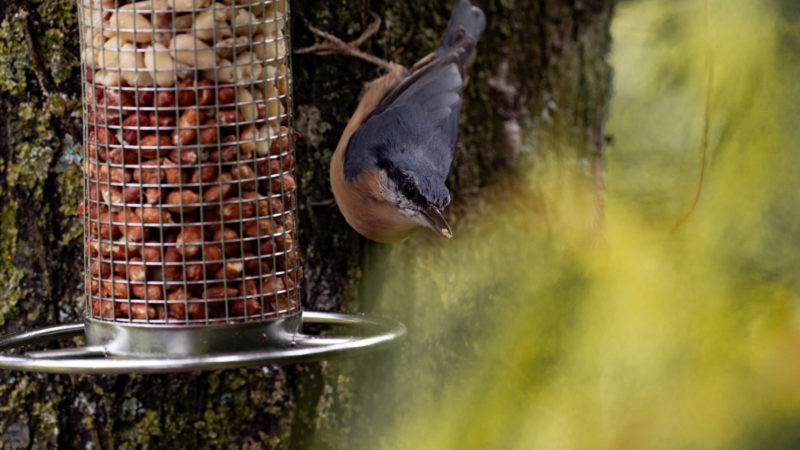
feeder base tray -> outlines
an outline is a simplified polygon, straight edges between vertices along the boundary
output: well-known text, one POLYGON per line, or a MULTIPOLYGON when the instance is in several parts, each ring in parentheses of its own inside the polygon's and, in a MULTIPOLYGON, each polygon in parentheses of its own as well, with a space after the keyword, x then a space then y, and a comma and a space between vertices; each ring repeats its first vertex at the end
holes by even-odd
MULTIPOLYGON (((0 354, 0 369, 58 373, 71 373, 98 374, 182 372, 204 370, 215 370, 269 364, 302 362, 349 355, 359 351, 374 350, 395 342, 407 333, 405 326, 398 321, 374 316, 316 312, 303 312, 301 329, 308 325, 323 327, 344 326, 356 331, 348 336, 327 335, 319 336, 300 333, 291 335, 284 345, 266 342, 263 348, 237 352, 233 347, 224 353, 184 356, 173 354, 137 356, 115 352, 107 346, 99 345, 27 352, 23 355, 0 354)), ((86 324, 77 323, 48 327, 0 337, 0 350, 9 350, 23 346, 84 335, 86 324)))

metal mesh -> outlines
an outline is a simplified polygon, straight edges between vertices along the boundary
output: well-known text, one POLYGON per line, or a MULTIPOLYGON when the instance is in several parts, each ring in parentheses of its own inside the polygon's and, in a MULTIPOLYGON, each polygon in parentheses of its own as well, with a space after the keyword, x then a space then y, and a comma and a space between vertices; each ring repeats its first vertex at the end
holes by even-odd
POLYGON ((80 0, 84 114, 84 188, 86 315, 100 321, 160 324, 214 324, 268 319, 299 312, 298 285, 302 276, 296 253, 294 156, 288 30, 287 1, 241 0, 146 0, 133 3, 126 0, 80 0))

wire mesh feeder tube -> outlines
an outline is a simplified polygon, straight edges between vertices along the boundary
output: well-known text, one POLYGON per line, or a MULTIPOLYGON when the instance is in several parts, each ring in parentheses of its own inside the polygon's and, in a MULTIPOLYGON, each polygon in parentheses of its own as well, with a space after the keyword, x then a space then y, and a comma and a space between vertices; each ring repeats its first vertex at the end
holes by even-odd
POLYGON ((84 110, 84 190, 86 335, 88 345, 103 345, 119 354, 180 354, 207 353, 220 348, 199 343, 240 339, 237 349, 255 348, 267 340, 279 343, 297 331, 301 309, 298 294, 302 271, 298 264, 295 234, 295 188, 288 43, 286 1, 176 0, 80 0, 84 110), (197 342, 187 343, 187 329, 197 329, 197 342))

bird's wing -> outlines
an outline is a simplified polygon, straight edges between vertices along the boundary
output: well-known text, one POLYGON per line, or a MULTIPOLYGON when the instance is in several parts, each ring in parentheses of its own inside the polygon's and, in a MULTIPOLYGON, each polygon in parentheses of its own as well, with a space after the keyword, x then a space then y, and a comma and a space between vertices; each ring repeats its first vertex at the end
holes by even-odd
POLYGON ((434 172, 443 184, 449 170, 457 137, 464 77, 464 62, 469 59, 469 53, 474 49, 475 41, 467 36, 463 41, 406 78, 384 98, 351 137, 345 155, 345 178, 354 179, 364 170, 379 165, 381 159, 402 163, 408 167, 397 167, 408 173, 420 173, 415 169, 423 167, 434 172))

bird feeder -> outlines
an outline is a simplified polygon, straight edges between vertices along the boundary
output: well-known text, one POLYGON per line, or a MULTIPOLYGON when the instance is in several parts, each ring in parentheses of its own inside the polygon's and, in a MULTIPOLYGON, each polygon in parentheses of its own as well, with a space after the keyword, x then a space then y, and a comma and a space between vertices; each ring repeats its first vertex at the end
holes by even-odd
POLYGON ((85 227, 85 322, 56 326, 0 339, 0 349, 84 334, 84 347, 28 352, 22 356, 0 355, 0 367, 53 372, 111 373, 213 369, 320 358, 389 343, 404 334, 405 328, 398 322, 375 317, 303 312, 300 298, 303 273, 298 256, 292 90, 287 2, 283 0, 141 0, 83 0, 79 3, 83 97, 83 144, 84 199, 80 207, 85 227), (353 335, 316 337, 303 334, 303 324, 348 325, 353 335))

